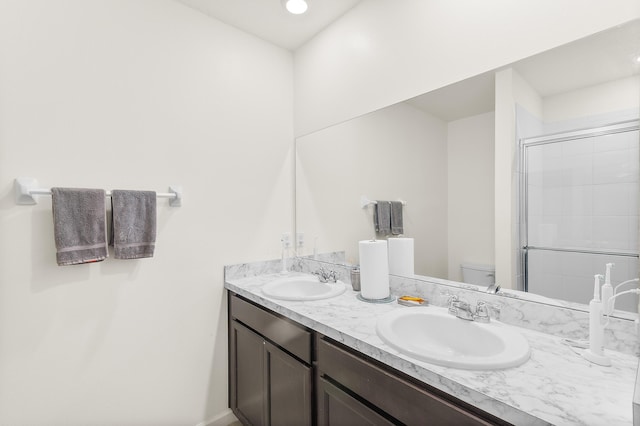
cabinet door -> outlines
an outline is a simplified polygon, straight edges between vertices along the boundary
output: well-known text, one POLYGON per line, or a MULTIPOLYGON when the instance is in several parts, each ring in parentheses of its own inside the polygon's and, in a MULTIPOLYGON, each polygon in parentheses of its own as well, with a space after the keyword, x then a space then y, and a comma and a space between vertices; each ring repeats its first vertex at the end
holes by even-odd
POLYGON ((230 325, 230 354, 230 405, 236 416, 246 424, 257 425, 264 425, 266 416, 266 387, 264 369, 264 339, 233 320, 230 325))
POLYGON ((361 426, 370 425, 392 425, 393 423, 380 415, 353 397, 334 386, 323 378, 318 378, 318 426, 361 426))
POLYGON ((312 424, 312 369, 268 342, 265 345, 265 364, 267 375, 268 414, 269 424, 279 426, 303 426, 312 424))

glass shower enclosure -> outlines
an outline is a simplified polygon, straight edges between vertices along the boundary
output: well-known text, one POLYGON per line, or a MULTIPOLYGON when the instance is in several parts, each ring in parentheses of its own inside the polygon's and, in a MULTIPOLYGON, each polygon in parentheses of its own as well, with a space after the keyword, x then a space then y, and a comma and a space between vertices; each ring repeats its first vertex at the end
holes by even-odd
MULTIPOLYGON (((640 191, 640 137, 638 119, 599 127, 548 135, 520 140, 521 166, 520 207, 520 236, 522 285, 525 291, 549 297, 587 304, 593 295, 593 274, 605 274, 605 263, 615 263, 612 273, 612 285, 638 277, 638 195, 640 191)), ((637 296, 617 299, 616 308, 636 313, 638 304, 637 296)))

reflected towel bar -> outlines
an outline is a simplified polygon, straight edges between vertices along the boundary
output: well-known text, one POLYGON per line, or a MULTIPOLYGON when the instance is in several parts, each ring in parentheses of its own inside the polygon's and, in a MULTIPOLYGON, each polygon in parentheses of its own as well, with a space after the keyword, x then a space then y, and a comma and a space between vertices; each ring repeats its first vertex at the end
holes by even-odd
MULTIPOLYGON (((364 208, 368 206, 369 205, 373 205, 377 204, 377 201, 368 199, 366 196, 362 195, 360 198, 360 204, 361 208, 364 208)), ((406 206, 406 202, 402 200, 397 200, 397 201, 401 202, 403 206, 406 206)))
MULTIPOLYGON (((51 195, 51 190, 44 188, 38 188, 38 181, 34 178, 16 178, 14 181, 14 189, 15 203, 18 205, 32 205, 37 204, 37 202, 33 195, 51 195)), ((179 207, 182 205, 183 193, 181 186, 173 186, 169 186, 169 192, 163 193, 156 193, 157 198, 169 198, 169 205, 173 207, 179 207)), ((105 191, 107 197, 111 197, 111 191, 105 191)))

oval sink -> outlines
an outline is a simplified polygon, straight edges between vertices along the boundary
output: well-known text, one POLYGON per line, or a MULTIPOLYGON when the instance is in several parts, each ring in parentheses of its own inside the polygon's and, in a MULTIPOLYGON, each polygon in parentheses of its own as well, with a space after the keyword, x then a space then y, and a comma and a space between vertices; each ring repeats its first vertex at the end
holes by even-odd
POLYGON ((299 301, 318 300, 325 299, 337 296, 345 292, 346 286, 343 282, 339 281, 335 283, 321 283, 316 276, 310 275, 308 276, 300 276, 280 278, 266 284, 262 287, 262 291, 265 295, 275 299, 299 301))
POLYGON ((449 314, 445 308, 425 307, 411 307, 395 310, 379 318, 376 329, 378 336, 386 343, 406 355, 424 361, 443 366, 465 369, 486 370, 514 367, 522 364, 529 359, 530 351, 528 341, 517 331, 511 327, 498 322, 483 323, 463 320, 449 314))

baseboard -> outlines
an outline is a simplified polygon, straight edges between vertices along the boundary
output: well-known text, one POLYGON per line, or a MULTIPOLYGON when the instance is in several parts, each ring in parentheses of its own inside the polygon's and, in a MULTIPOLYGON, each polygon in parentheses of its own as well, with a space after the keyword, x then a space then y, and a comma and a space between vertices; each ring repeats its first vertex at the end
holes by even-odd
POLYGON ((198 424, 195 426, 227 426, 235 422, 239 421, 233 413, 231 409, 226 409, 226 410, 212 418, 204 422, 198 424))

